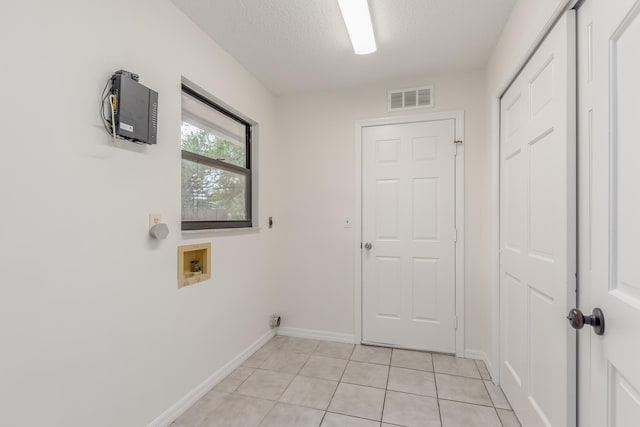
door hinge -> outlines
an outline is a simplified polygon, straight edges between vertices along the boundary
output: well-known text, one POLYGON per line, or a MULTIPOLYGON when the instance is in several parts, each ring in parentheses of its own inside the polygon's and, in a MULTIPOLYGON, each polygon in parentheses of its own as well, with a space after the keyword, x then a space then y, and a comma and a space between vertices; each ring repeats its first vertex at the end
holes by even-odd
POLYGON ((458 146, 462 144, 464 142, 460 140, 456 140, 455 142, 454 140, 453 153, 454 151, 454 156, 457 156, 458 146))
POLYGON ((454 229, 453 232, 453 237, 454 235, 453 241, 457 243, 458 237, 457 229, 454 229))
POLYGON ((454 329, 457 330, 458 328, 458 316, 454 316, 454 329))

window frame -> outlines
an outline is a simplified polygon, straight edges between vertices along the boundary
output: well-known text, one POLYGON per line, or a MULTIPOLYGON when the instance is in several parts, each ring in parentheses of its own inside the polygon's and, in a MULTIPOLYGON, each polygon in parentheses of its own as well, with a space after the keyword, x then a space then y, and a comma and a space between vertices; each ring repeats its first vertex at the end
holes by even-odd
POLYGON ((221 106, 187 85, 183 83, 181 86, 183 93, 201 102, 207 106, 232 119, 243 125, 245 129, 245 160, 246 168, 181 149, 181 159, 190 161, 207 166, 244 176, 246 185, 245 190, 245 202, 247 219, 239 220, 186 221, 181 217, 181 229, 184 231, 247 228, 253 228, 253 209, 252 204, 253 192, 252 184, 253 176, 251 157, 252 127, 251 123, 221 106))

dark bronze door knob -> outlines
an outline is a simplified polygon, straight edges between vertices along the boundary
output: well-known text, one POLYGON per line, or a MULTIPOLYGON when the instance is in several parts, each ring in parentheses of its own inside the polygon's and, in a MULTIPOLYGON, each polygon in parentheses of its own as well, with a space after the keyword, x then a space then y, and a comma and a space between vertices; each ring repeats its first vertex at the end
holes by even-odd
POLYGON ((603 335, 605 328, 604 314, 600 308, 594 308, 591 315, 584 316, 580 309, 574 308, 570 310, 570 311, 567 317, 569 321, 571 326, 575 329, 582 329, 585 324, 592 326, 594 331, 596 335, 603 335))

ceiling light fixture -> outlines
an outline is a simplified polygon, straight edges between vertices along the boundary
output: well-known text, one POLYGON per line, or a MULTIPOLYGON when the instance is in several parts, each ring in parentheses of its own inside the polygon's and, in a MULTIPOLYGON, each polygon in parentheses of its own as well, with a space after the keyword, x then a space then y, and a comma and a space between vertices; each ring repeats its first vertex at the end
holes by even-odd
POLYGON ((371 53, 377 51, 368 4, 368 0, 337 0, 350 37, 352 45, 356 54, 362 55, 371 53))

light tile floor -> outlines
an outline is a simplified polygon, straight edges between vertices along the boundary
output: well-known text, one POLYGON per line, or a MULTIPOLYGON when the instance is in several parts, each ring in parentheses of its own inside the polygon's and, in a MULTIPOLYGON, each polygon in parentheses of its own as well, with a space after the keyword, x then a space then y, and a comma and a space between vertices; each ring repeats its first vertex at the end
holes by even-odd
POLYGON ((483 362, 431 353, 276 336, 255 353, 175 421, 172 427, 255 426, 299 427, 382 427, 386 426, 463 427, 520 427, 519 423, 501 389, 494 385, 483 362))

